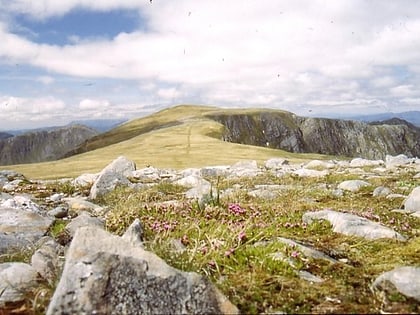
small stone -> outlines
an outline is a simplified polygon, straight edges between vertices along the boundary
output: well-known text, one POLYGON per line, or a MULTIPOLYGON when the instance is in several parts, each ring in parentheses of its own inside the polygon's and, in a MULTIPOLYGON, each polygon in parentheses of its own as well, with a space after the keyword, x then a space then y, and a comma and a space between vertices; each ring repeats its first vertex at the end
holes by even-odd
POLYGON ((68 210, 67 208, 62 206, 59 206, 49 211, 48 214, 49 216, 54 217, 58 219, 60 219, 66 217, 68 214, 68 210))

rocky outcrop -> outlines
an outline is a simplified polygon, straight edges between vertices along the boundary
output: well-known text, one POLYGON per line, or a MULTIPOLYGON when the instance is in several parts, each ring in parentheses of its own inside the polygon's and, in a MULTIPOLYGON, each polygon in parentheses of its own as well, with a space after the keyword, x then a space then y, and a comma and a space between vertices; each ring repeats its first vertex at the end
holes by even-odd
POLYGON ((195 273, 182 272, 167 265, 164 261, 154 254, 143 249, 120 237, 112 235, 99 228, 85 227, 78 230, 67 253, 63 274, 49 306, 47 314, 194 314, 236 314, 237 310, 209 281, 195 273))
POLYGON ((230 142, 269 147, 297 153, 315 153, 371 159, 384 159, 387 154, 392 155, 404 154, 410 157, 420 156, 420 143, 419 139, 420 129, 406 122, 393 120, 388 123, 376 124, 369 124, 357 121, 332 119, 299 117, 291 113, 278 111, 261 111, 251 114, 209 114, 208 117, 222 123, 225 127, 223 139, 230 142))
POLYGON ((0 140, 0 165, 6 165, 32 163, 56 160, 64 157, 66 153, 72 150, 88 139, 97 134, 97 131, 82 125, 76 125, 67 127, 50 130, 29 132, 24 134, 0 140))

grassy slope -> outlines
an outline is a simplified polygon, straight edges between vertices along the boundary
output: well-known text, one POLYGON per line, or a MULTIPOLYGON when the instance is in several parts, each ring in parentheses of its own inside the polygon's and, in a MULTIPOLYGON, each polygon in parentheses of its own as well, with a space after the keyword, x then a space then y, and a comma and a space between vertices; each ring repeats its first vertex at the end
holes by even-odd
MULTIPOLYGON (((181 169, 191 167, 199 167, 211 165, 232 164, 245 159, 253 159, 260 163, 274 157, 283 157, 295 162, 311 159, 324 159, 326 156, 311 154, 293 154, 280 150, 230 143, 219 140, 223 129, 222 125, 206 118, 203 114, 221 112, 218 108, 195 106, 177 106, 140 119, 133 120, 95 139, 91 145, 99 147, 98 149, 53 162, 9 166, 1 168, 14 170, 22 173, 29 178, 50 179, 79 176, 84 173, 96 173, 118 156, 123 155, 136 162, 138 169, 150 165, 160 168, 170 168, 181 169), (139 135, 135 135, 145 130, 149 131, 139 135), (106 145, 115 141, 115 144, 106 145)), ((248 110, 244 112, 250 113, 256 110, 248 110)))

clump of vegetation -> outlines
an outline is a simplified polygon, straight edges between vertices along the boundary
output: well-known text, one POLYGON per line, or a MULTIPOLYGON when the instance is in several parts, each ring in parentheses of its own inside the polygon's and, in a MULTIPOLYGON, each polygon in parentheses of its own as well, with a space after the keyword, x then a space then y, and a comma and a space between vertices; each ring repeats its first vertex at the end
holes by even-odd
MULTIPOLYGON (((405 313, 420 311, 418 304, 408 299, 392 298, 385 301, 371 291, 370 286, 378 275, 402 264, 420 265, 419 219, 390 211, 401 206, 401 199, 372 198, 372 188, 366 188, 357 193, 345 193, 340 197, 334 195, 328 187, 334 188, 341 180, 354 179, 354 175, 338 174, 318 179, 287 176, 280 178, 268 174, 247 180, 212 179, 212 193, 200 202, 183 198, 183 188, 172 184, 166 183, 142 190, 117 189, 102 199, 113 210, 108 213, 106 222, 107 230, 121 235, 136 217, 140 219, 145 231, 145 246, 156 253, 171 265, 182 270, 198 272, 210 278, 243 313, 279 312, 298 313, 376 313, 380 311, 394 311, 405 313), (302 222, 304 212, 328 209, 356 214, 395 229, 410 240, 406 243, 390 240, 370 241, 355 237, 350 237, 332 232, 329 222, 319 221, 309 225, 302 222), (313 247, 338 260, 338 263, 307 257, 297 248, 276 241, 276 237, 285 237, 313 247), (258 184, 282 185, 273 201, 251 196, 245 191, 258 184), (300 278, 299 272, 308 272, 323 279, 322 283, 312 283, 300 278), (238 187, 227 195, 223 193, 227 188, 238 187)), ((371 178, 372 184, 387 186, 397 193, 407 193, 405 187, 411 187, 416 184, 410 175, 405 177, 371 178)))

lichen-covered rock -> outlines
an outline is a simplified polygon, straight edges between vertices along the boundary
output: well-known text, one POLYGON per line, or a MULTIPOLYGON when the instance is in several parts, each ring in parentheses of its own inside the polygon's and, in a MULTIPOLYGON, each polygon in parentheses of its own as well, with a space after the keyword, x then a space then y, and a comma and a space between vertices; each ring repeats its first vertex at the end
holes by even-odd
POLYGON ((134 246, 128 241, 120 237, 112 235, 101 229, 93 227, 84 227, 78 229, 67 253, 65 266, 60 281, 48 308, 47 314, 175 314, 230 314, 238 312, 237 308, 233 305, 206 279, 195 273, 182 272, 167 265, 162 259, 138 246, 134 246))
POLYGON ((362 237, 368 239, 390 238, 404 241, 407 239, 397 232, 385 226, 362 217, 347 213, 343 213, 330 210, 321 210, 323 211, 308 212, 303 215, 302 220, 309 225, 314 220, 328 220, 333 226, 333 231, 339 233, 346 235, 350 235, 362 237))

